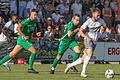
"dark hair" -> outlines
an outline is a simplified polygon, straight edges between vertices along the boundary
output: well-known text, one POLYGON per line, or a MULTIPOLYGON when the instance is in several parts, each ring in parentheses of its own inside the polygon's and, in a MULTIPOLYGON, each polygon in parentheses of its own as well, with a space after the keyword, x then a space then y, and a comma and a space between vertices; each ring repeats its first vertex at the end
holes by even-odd
POLYGON ((92 13, 97 12, 101 14, 101 13, 100 9, 96 8, 94 9, 93 9, 92 13))
POLYGON ((15 16, 18 20, 19 18, 17 14, 12 14, 11 16, 11 20, 13 16, 14 17, 15 16))
POLYGON ((32 9, 31 12, 37 12, 35 13, 39 12, 35 9, 32 9))
POLYGON ((80 15, 78 14, 74 14, 73 17, 75 16, 80 17, 80 15))
POLYGON ((80 17, 80 15, 78 14, 74 14, 73 17, 74 19, 75 16, 80 17))

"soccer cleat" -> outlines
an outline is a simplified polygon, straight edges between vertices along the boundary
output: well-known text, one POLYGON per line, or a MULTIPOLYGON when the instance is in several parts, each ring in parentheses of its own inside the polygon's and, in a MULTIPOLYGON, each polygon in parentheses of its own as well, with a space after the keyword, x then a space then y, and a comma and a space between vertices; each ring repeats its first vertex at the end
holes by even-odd
POLYGON ((55 70, 53 66, 50 71, 50 74, 54 74, 55 70))
POLYGON ((67 64, 67 66, 64 72, 66 75, 68 73, 70 69, 69 64, 67 64))
POLYGON ((74 66, 69 69, 73 70, 74 72, 78 72, 77 68, 74 66))
POLYGON ((10 65, 8 64, 3 64, 3 67, 9 71, 11 71, 10 65))
POLYGON ((81 73, 81 75, 80 76, 85 78, 88 77, 85 73, 81 73))
POLYGON ((31 73, 38 74, 39 72, 35 70, 32 68, 33 69, 28 69, 28 73, 31 73))
POLYGON ((52 70, 51 69, 50 74, 54 74, 54 72, 56 71, 52 70))

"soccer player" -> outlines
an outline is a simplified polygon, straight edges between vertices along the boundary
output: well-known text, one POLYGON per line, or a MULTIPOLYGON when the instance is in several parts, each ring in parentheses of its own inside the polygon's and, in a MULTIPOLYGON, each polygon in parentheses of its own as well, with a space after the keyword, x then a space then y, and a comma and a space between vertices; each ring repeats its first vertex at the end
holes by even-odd
POLYGON ((36 27, 36 21, 37 13, 35 9, 33 9, 30 14, 30 17, 25 19, 26 20, 21 21, 21 23, 19 23, 17 28, 18 32, 20 35, 19 35, 17 40, 17 44, 14 48, 10 53, 11 54, 6 55, 0 62, 0 66, 1 65, 10 59, 15 57, 16 53, 17 55, 24 47, 24 49, 29 51, 30 52, 31 52, 30 58, 29 58, 28 73, 33 73, 37 74, 38 72, 37 71, 33 69, 33 65, 36 54, 36 50, 32 43, 30 41, 31 36, 34 31, 35 31, 36 27))
POLYGON ((79 27, 77 26, 79 26, 80 16, 77 14, 75 14, 72 18, 72 20, 67 24, 66 29, 65 29, 62 37, 60 41, 57 55, 53 62, 53 64, 51 68, 50 74, 54 74, 55 69, 59 61, 63 55, 65 51, 69 48, 75 52, 73 57, 74 59, 74 61, 78 59, 79 58, 80 48, 78 43, 75 39, 75 36, 78 31, 79 31, 79 27))
MULTIPOLYGON (((17 14, 16 16, 15 14, 11 16, 11 20, 7 22, 4 26, 1 31, 0 38, 0 47, 8 47, 12 45, 13 45, 11 36, 14 32, 14 25, 17 24, 18 20, 19 20, 17 14), (9 43, 9 44, 8 45, 8 43, 9 43)), ((10 68, 8 64, 6 64, 10 61, 7 62, 2 65, 8 70, 10 70, 10 68)))
MULTIPOLYGON (((82 60, 85 60, 83 62, 83 66, 81 74, 81 77, 87 77, 86 73, 86 69, 90 59, 92 55, 96 45, 96 43, 98 39, 98 35, 101 28, 101 27, 105 28, 106 26, 106 25, 103 19, 100 18, 101 12, 98 8, 94 8, 96 9, 93 9, 92 14, 92 18, 90 18, 84 23, 83 24, 80 29, 79 31, 80 35, 84 38, 84 42, 86 55, 82 57, 82 60), (87 27, 89 31, 89 32, 84 33, 84 32, 87 27)), ((70 68, 71 67, 82 63, 81 60, 81 58, 78 59, 74 62, 68 65, 66 69, 65 70, 66 73, 70 68)))

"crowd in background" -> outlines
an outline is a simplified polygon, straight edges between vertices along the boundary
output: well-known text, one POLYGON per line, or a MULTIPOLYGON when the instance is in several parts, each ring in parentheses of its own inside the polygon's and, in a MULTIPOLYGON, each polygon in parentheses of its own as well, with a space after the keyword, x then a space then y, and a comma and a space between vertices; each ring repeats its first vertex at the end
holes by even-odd
MULTIPOLYGON (((35 31, 39 31, 41 36, 38 38, 37 39, 36 44, 40 44, 38 47, 42 46, 40 45, 45 45, 46 50, 47 50, 52 47, 51 46, 55 48, 56 49, 59 43, 58 44, 59 37, 60 39, 62 35, 67 23, 69 22, 74 14, 79 14, 80 16, 80 26, 84 22, 89 18, 91 17, 91 13, 94 8, 99 8, 101 11, 101 18, 103 18, 104 19, 106 23, 107 29, 101 29, 99 42, 100 41, 105 41, 103 42, 114 41, 120 41, 120 0, 19 0, 19 6, 18 10, 19 10, 17 14, 17 10, 16 0, 10 0, 10 5, 5 7, 5 11, 4 12, 0 11, 0 32, 4 24, 10 20, 11 15, 16 14, 18 15, 19 19, 21 20, 29 16, 29 14, 32 9, 36 9, 38 11, 38 15, 37 19, 38 23, 37 30, 35 31)), ((78 35, 77 34, 76 38, 78 41, 82 40, 78 33, 78 35)), ((36 35, 32 35, 35 37, 36 37, 36 35)))

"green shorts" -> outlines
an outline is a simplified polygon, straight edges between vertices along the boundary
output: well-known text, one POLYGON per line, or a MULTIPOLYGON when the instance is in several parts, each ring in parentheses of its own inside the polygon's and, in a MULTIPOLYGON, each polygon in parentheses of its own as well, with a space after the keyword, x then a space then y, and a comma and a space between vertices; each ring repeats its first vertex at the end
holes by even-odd
POLYGON ((58 52, 59 55, 63 55, 65 51, 69 48, 73 50, 75 46, 79 46, 78 42, 76 41, 70 41, 72 42, 65 41, 61 41, 59 45, 58 52))
POLYGON ((19 35, 17 41, 17 45, 23 46, 22 47, 26 50, 28 50, 32 45, 32 44, 29 40, 25 40, 22 35, 19 35))

